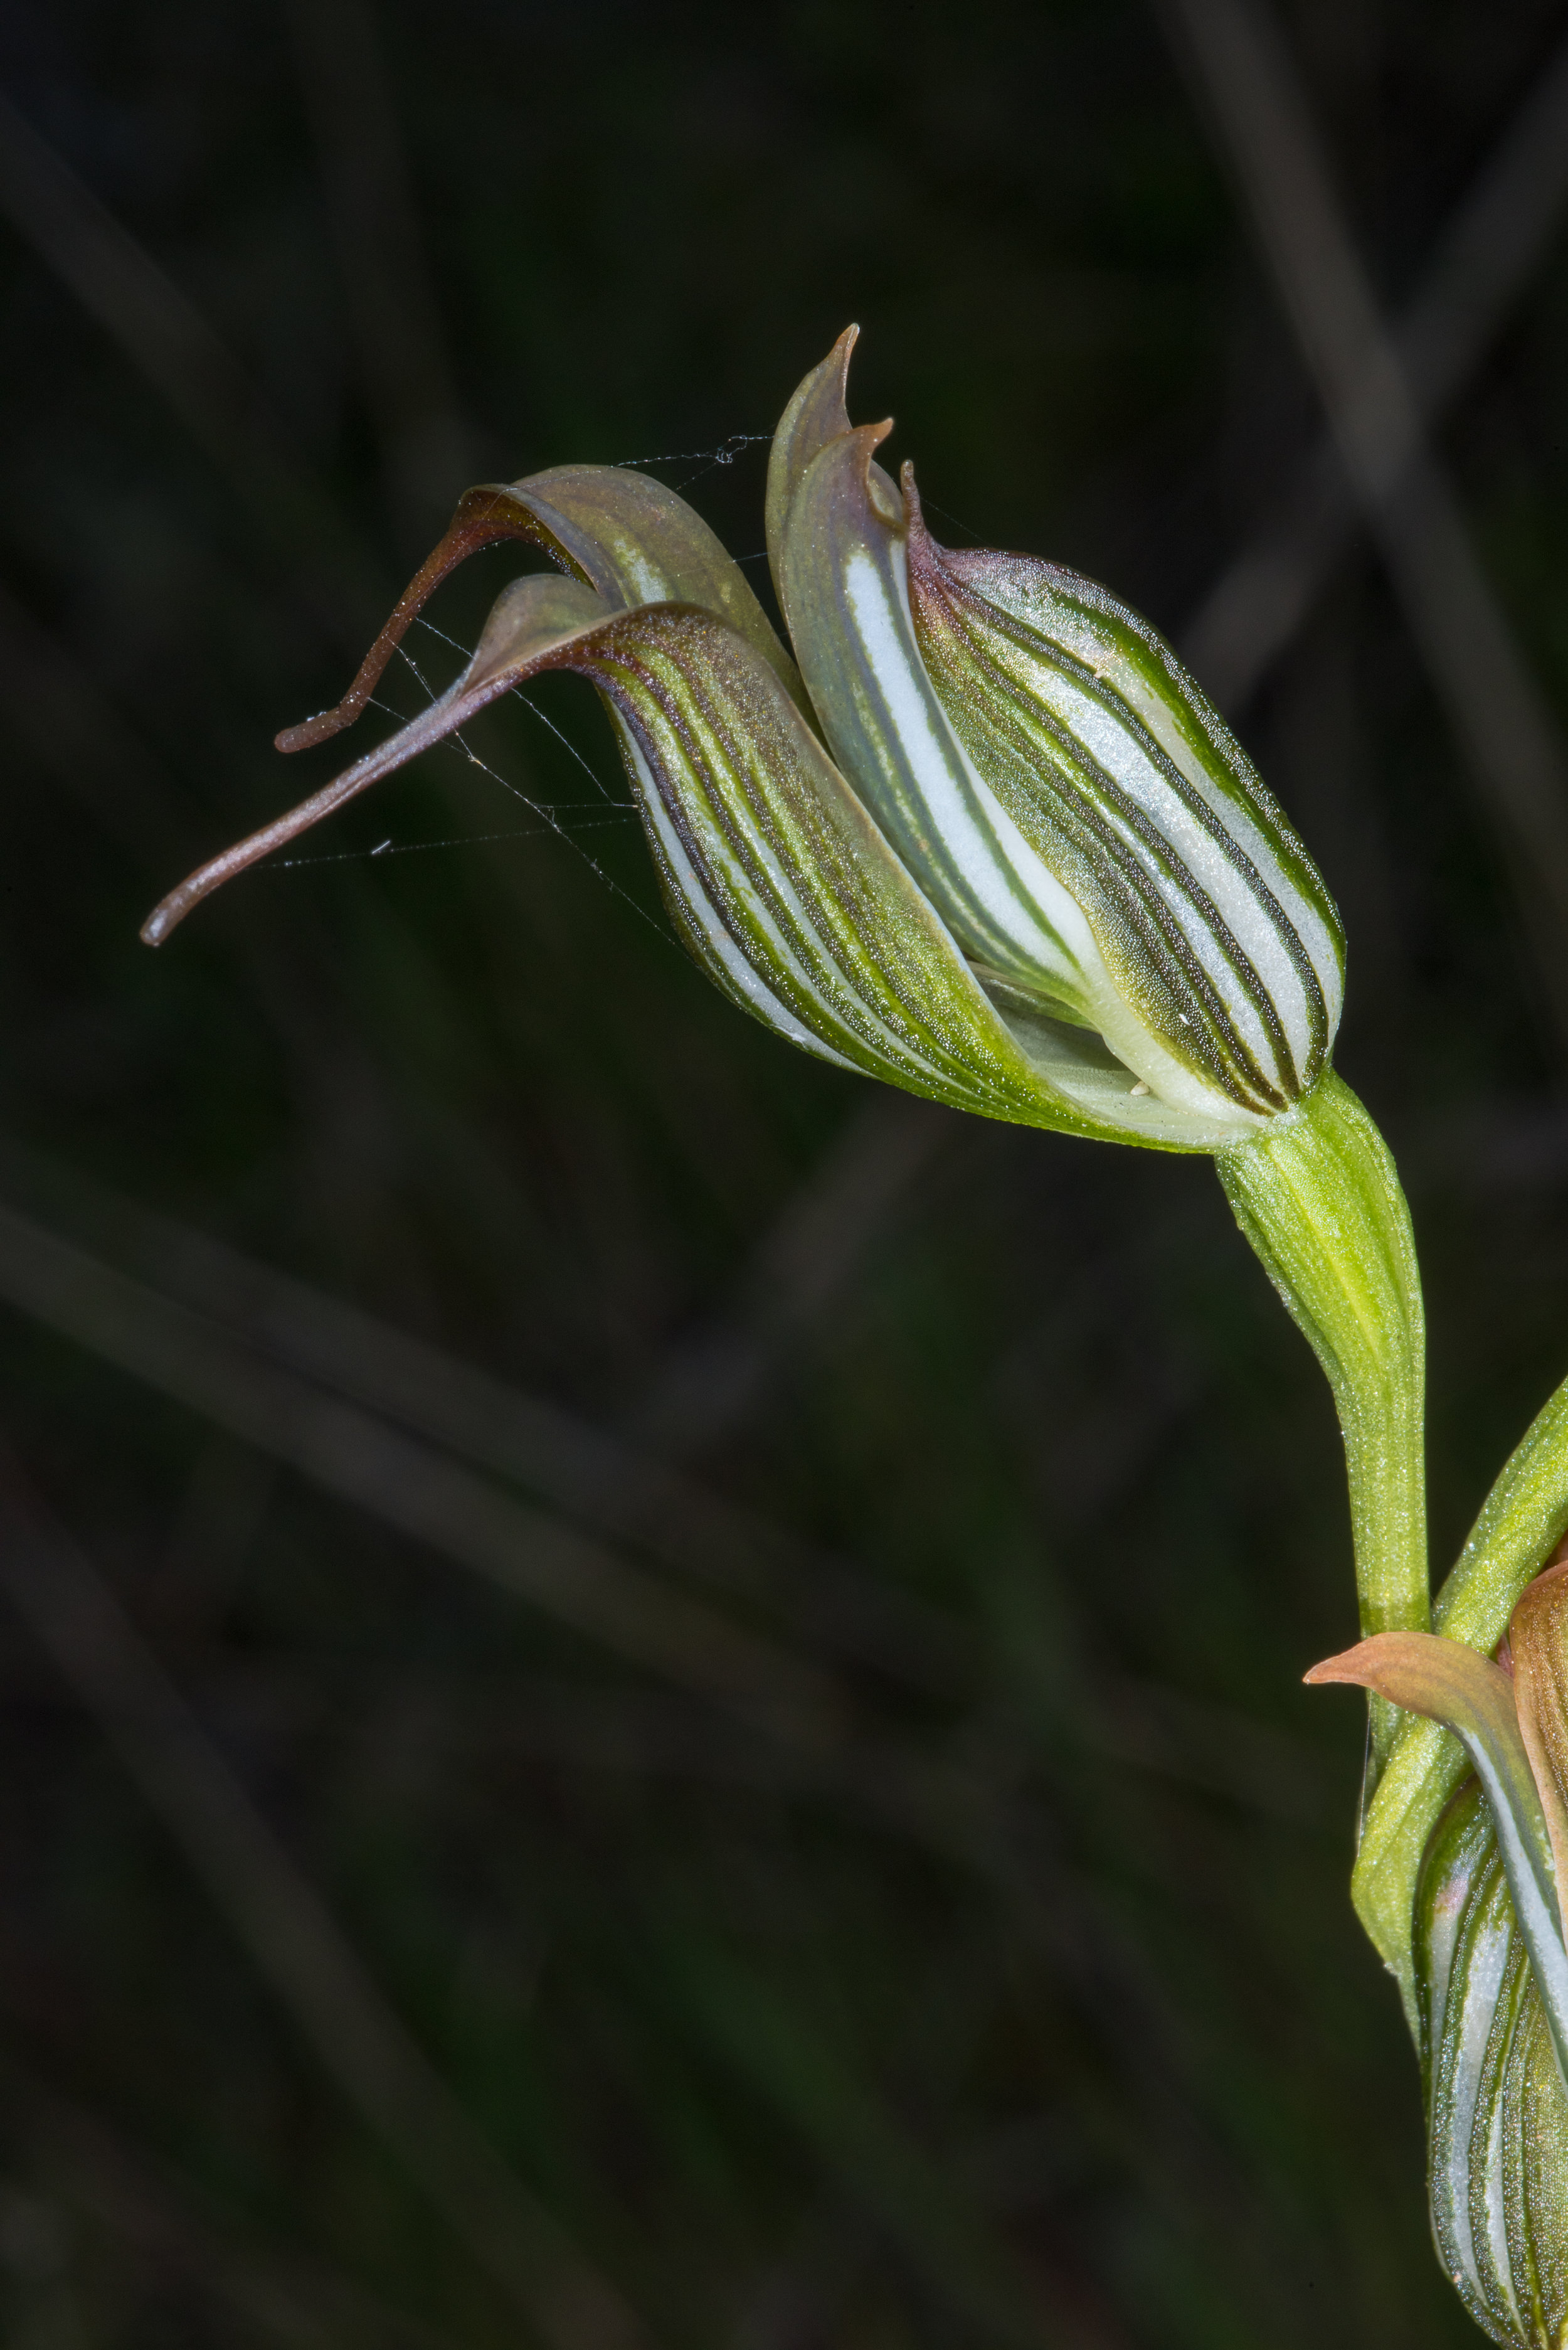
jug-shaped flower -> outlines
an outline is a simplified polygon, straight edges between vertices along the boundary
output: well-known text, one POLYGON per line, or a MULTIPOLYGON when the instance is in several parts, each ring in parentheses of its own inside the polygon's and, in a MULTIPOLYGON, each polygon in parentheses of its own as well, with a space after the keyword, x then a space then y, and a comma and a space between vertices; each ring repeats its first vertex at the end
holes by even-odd
POLYGON ((700 517, 671 491, 631 469, 574 465, 469 492, 336 709, 278 736, 286 751, 321 743, 359 714, 402 635, 440 581, 477 547, 513 537, 543 548, 570 577, 520 579, 501 597, 466 671, 427 712, 298 807, 200 869, 158 907, 142 934, 156 944, 200 899, 530 677, 568 668, 594 682, 609 714, 674 926, 700 964, 736 1003, 799 1047, 910 1090, 997 1118, 1214 1157, 1238 1221, 1324 1364, 1346 1439, 1366 1629, 1425 1621, 1419 1471, 1420 1306, 1405 1202, 1376 1126, 1327 1066, 1344 990, 1342 931, 1317 872, 1226 727, 1147 625, 1090 582, 1022 556, 946 555, 925 534, 910 477, 900 493, 874 460, 887 427, 853 429, 843 403, 852 328, 788 403, 773 446, 767 493, 768 553, 796 659, 779 639, 743 574, 700 517))
POLYGON ((1009 556, 983 598, 961 588, 967 558, 943 556, 922 529, 910 480, 902 497, 870 460, 883 430, 855 433, 842 407, 851 329, 785 411, 769 475, 769 531, 782 600, 806 672, 805 682, 738 568, 691 508, 661 485, 619 468, 571 467, 470 493, 337 710, 279 736, 287 750, 321 741, 358 713, 400 638, 436 584, 474 548, 509 536, 540 544, 600 601, 566 609, 537 583, 507 590, 467 671, 434 708, 299 809, 206 867, 158 909, 144 934, 157 941, 198 898, 542 668, 576 668, 592 678, 609 709, 670 912, 696 959, 745 1008, 806 1049, 988 1114, 1168 1148, 1225 1150, 1289 1108, 1323 1071, 1339 1010, 1343 955, 1337 920, 1316 873, 1220 722, 1146 625, 1085 581, 1009 556), (874 983, 849 973, 867 943, 840 884, 853 872, 878 906, 886 955, 874 983), (913 1046, 904 1024, 923 990, 929 1019, 964 1032, 964 1074, 913 1046), (780 824, 820 840, 824 822, 857 844, 822 863, 780 861, 780 824), (657 647, 666 724, 652 725, 646 667, 599 659, 611 636, 619 651, 657 647), (1012 620, 1012 668, 993 655, 1010 581, 1039 627, 1012 620), (723 707, 722 743, 673 716, 680 700, 723 707), (841 998, 846 985, 862 1004, 858 1044, 847 1046, 841 998), (942 627, 965 597, 982 626, 942 627))

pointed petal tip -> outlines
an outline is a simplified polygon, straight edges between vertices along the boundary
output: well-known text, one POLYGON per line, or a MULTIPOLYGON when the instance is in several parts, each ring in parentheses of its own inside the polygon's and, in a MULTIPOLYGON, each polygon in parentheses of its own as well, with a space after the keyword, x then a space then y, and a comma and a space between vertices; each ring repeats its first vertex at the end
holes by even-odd
POLYGON ((833 386, 843 411, 845 426, 848 424, 846 399, 850 362, 861 332, 858 324, 852 322, 844 328, 835 341, 826 358, 805 380, 833 386))
POLYGON ((1513 1690, 1510 1678, 1490 1659, 1459 1640, 1411 1629, 1397 1629, 1372 1635, 1352 1648, 1315 1665, 1303 1678, 1307 1685, 1342 1682, 1360 1686, 1411 1712, 1439 1721, 1463 1737, 1504 1735, 1501 1723, 1517 1734, 1513 1690))
POLYGON ((1367 1686, 1368 1663, 1364 1653, 1373 1643, 1362 1642, 1355 1647, 1323 1660, 1312 1667, 1303 1677, 1303 1685, 1317 1686, 1337 1684, 1367 1686))
POLYGON ((1314 1665, 1303 1677, 1304 1686, 1340 1684, 1361 1686, 1420 1711, 1421 1694, 1410 1694, 1434 1672, 1447 1669, 1465 1675, 1490 1662, 1462 1643, 1407 1628, 1372 1634, 1351 1648, 1314 1665))
POLYGON ((826 376, 830 370, 841 400, 846 400, 847 381, 851 359, 861 332, 858 324, 852 322, 839 334, 817 374, 826 376))

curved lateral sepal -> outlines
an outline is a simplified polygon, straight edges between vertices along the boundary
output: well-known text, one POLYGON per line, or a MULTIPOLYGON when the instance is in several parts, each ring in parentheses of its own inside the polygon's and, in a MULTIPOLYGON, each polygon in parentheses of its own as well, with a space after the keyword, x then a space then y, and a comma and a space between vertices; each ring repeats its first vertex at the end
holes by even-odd
POLYGON ((1096 1073, 1063 1058, 1087 1101, 1053 1082, 1048 1049, 1027 1051, 987 997, 949 934, 756 650, 711 613, 678 603, 617 610, 580 581, 544 574, 516 581, 495 604, 469 669, 421 715, 292 812, 193 874, 156 910, 142 935, 156 944, 212 889, 298 835, 524 681, 550 670, 572 670, 590 679, 610 707, 671 911, 699 962, 738 1003, 797 1045, 903 1087, 995 1118, 1175 1148, 1202 1147, 1160 1124, 1161 1104, 1133 1103, 1150 1121, 1132 1135, 1093 1106, 1096 1073))
POLYGON ((763 660, 809 722, 813 716, 797 666, 777 635, 742 569, 706 523, 675 492, 631 469, 602 466, 559 466, 513 485, 509 494, 524 504, 542 531, 547 533, 566 562, 606 598, 632 609, 646 603, 693 604, 725 623, 763 660))
POLYGON ((328 740, 359 716, 398 645, 435 589, 469 556, 492 544, 516 540, 537 546, 611 606, 626 608, 664 601, 697 604, 727 622, 762 656, 808 719, 811 714, 798 670, 768 619, 744 575, 707 524, 674 491, 631 468, 590 465, 555 467, 512 484, 481 484, 464 494, 445 535, 409 585, 338 705, 279 733, 275 747, 290 754, 328 740))
MULTIPOLYGON (((300 836, 385 775, 448 735, 513 682, 505 674, 507 630, 497 629, 500 603, 492 613, 472 660, 461 678, 411 723, 302 803, 204 864, 164 897, 142 926, 140 936, 148 945, 160 946, 197 904, 231 879, 300 836)), ((531 619, 537 644, 545 647, 571 638, 605 617, 609 608, 604 598, 576 579, 548 577, 515 584, 534 590, 531 619)), ((337 731, 323 724, 324 735, 337 731)))

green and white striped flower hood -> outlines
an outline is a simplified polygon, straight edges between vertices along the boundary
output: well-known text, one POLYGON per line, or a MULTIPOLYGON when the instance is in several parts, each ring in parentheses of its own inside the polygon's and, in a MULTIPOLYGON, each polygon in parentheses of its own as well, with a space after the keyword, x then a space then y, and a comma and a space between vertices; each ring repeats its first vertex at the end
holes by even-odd
POLYGON ((205 867, 161 905, 143 934, 156 943, 201 897, 529 678, 559 668, 588 676, 609 710, 672 919, 699 963, 746 1011, 817 1055, 985 1115, 1169 1149, 1224 1150, 1289 1111, 1324 1070, 1342 1005, 1344 937, 1321 879, 1228 729, 1147 624, 1089 581, 1026 556, 941 550, 926 532, 909 467, 898 489, 874 461, 890 426, 852 428, 843 398, 853 328, 790 401, 774 444, 767 494, 769 558, 796 658, 781 643, 742 574, 691 508, 659 484, 622 468, 574 466, 470 492, 337 709, 278 737, 285 750, 322 742, 359 713, 402 633, 446 573, 477 547, 512 536, 543 546, 570 577, 521 578, 498 599, 470 666, 432 708, 288 816, 205 867))

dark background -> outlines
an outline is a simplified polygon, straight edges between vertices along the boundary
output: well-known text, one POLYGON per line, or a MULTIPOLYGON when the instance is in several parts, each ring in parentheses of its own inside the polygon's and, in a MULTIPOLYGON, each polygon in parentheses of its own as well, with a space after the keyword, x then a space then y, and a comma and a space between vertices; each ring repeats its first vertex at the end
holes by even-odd
MULTIPOLYGON (((1106 0, 778 8, 55 0, 0 13, 0 736, 5 759, 0 1454, 0 2293, 16 2350, 129 2345, 1429 2345, 1474 2338, 1428 2248, 1417 2067, 1345 1895, 1362 1729, 1350 1697, 1298 1685, 1355 1627, 1346 1512, 1327 1390, 1233 1229, 1208 1165, 971 1123, 811 1064, 734 1014, 671 945, 603 721, 586 687, 553 680, 391 782, 150 954, 136 926, 184 869, 334 772, 332 751, 278 760, 273 732, 331 700, 464 485, 569 460, 643 461, 701 507, 761 586, 763 441, 799 377, 857 317, 856 414, 894 412, 940 533, 1048 554, 1108 581, 1189 650, 1326 872, 1352 942, 1340 1065, 1389 1133, 1409 1186, 1431 1315, 1434 1559, 1447 1565, 1503 1455, 1568 1364, 1568 1036, 1554 993, 1568 667, 1568 192, 1510 182, 1542 103, 1568 22, 1545 0, 1298 0, 1270 21, 1378 303, 1407 313, 1481 191, 1494 237, 1444 314, 1463 363, 1409 360, 1463 563, 1406 493, 1359 515, 1322 442, 1324 328, 1349 300, 1279 140, 1241 177, 1224 10, 1106 0), (1259 534, 1300 608, 1266 640, 1259 534)), ((411 713, 519 564, 496 549, 446 588, 383 697, 411 713)))

